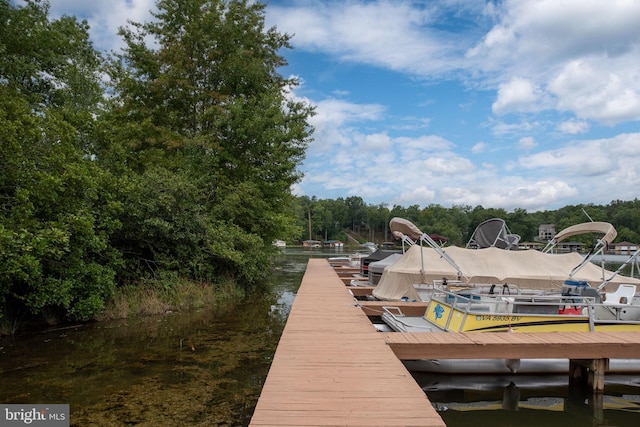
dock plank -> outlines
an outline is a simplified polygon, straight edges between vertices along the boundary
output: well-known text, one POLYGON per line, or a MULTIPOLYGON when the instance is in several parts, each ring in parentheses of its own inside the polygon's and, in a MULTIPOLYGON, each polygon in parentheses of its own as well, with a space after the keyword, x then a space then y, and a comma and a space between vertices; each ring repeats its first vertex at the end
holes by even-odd
POLYGON ((580 359, 630 358, 640 358, 640 332, 566 332, 512 333, 458 333, 454 332, 440 333, 404 333, 390 332, 382 334, 385 340, 399 358, 405 360, 413 359, 448 358, 464 359, 485 358, 557 358, 580 359))
POLYGON ((352 426, 357 425, 402 426, 446 426, 431 405, 423 391, 372 324, 326 260, 310 259, 299 290, 295 299, 250 424, 252 426, 352 426))

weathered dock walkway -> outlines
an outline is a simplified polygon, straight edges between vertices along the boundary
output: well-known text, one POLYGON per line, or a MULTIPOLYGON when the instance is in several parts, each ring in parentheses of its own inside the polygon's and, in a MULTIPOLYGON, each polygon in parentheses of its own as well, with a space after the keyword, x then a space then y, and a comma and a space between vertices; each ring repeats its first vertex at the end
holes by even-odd
POLYGON ((323 259, 310 259, 281 338, 250 424, 252 426, 400 426, 445 427, 444 422, 433 408, 424 393, 385 341, 383 335, 376 330, 328 262, 323 259))
MULTIPOLYGON (((443 422, 401 361, 414 359, 537 358, 566 358, 570 360, 569 377, 573 379, 587 378, 595 397, 594 408, 602 409, 602 393, 608 360, 612 358, 640 358, 640 332, 604 333, 600 332, 494 333, 379 333, 367 317, 379 315, 386 302, 354 300, 354 296, 372 291, 367 287, 348 287, 325 259, 310 259, 281 338, 250 425, 255 426, 339 426, 360 425, 397 426, 445 426, 443 422)), ((420 316, 427 304, 398 302, 404 312, 420 316)))

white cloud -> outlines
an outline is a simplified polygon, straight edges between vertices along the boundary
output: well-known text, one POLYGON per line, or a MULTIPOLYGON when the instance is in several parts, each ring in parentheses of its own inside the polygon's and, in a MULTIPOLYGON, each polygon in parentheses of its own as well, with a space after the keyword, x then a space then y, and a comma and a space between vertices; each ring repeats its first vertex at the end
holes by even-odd
POLYGON ((90 26, 90 34, 95 47, 104 51, 118 50, 124 46, 122 39, 117 34, 119 28, 127 25, 127 21, 144 22, 152 19, 150 10, 155 10, 155 0, 120 0, 98 1, 76 0, 49 0, 51 7, 51 16, 56 18, 64 14, 69 15, 75 15, 79 20, 86 19, 90 26))
POLYGON ((567 58, 574 58, 605 55, 612 58, 631 53, 640 35, 640 28, 637 24, 640 20, 640 3, 626 0, 613 0, 605 2, 598 0, 568 0, 564 1, 550 0, 528 1, 506 1, 498 13, 499 21, 474 48, 470 49, 468 55, 475 58, 484 69, 498 70, 505 65, 512 69, 526 69, 541 74, 549 65, 564 64, 567 58))
POLYGON ((537 145, 534 138, 532 137, 522 137, 518 142, 518 146, 522 149, 526 150, 530 150, 536 147, 537 145))
POLYGON ((627 1, 571 0, 565 1, 541 0, 537 1, 508 1, 499 10, 499 22, 473 47, 468 50, 467 57, 476 69, 485 73, 484 85, 490 85, 492 80, 499 83, 498 96, 493 108, 496 115, 511 112, 533 112, 552 107, 549 102, 555 98, 557 110, 570 112, 581 118, 594 120, 607 124, 640 120, 640 72, 637 66, 637 59, 640 54, 640 2, 627 1), (522 82, 518 76, 527 76, 527 82, 522 82), (545 101, 540 107, 536 103, 541 99, 545 101))
POLYGON ((587 121, 583 120, 572 119, 563 122, 558 125, 558 130, 563 133, 568 134, 573 134, 584 133, 589 130, 589 125, 587 121))
POLYGON ((428 204, 434 200, 436 196, 436 192, 435 191, 424 186, 421 186, 416 188, 402 193, 394 200, 395 204, 402 205, 406 206, 416 204, 416 201, 420 201, 420 205, 424 206, 428 204))
MULTIPOLYGON (((315 103, 316 109, 316 115, 309 119, 310 124, 315 127, 314 139, 309 148, 310 155, 320 152, 330 152, 334 150, 341 150, 345 147, 354 145, 354 140, 357 136, 357 132, 354 128, 355 124, 364 121, 371 121, 378 120, 384 111, 383 106, 371 104, 367 105, 351 103, 345 100, 330 98, 315 103)), ((304 98, 297 98, 310 103, 312 101, 304 98)), ((296 98, 295 93, 292 97, 296 98)))
POLYGON ((489 145, 484 142, 480 142, 472 146, 472 153, 477 154, 484 152, 487 150, 488 146, 489 145))
POLYGON ((379 134, 374 134, 366 135, 362 138, 359 138, 358 149, 362 150, 365 152, 375 152, 375 153, 387 151, 391 149, 393 144, 391 138, 385 133, 381 133, 379 134))
POLYGON ((493 133, 500 136, 505 135, 516 134, 529 133, 535 130, 541 125, 535 122, 531 122, 524 119, 514 123, 510 123, 503 121, 490 118, 485 125, 491 127, 493 133))
POLYGON ((609 124, 615 124, 623 121, 640 120, 640 87, 636 81, 640 76, 640 72, 633 70, 626 70, 627 76, 620 74, 625 73, 625 69, 618 71, 587 61, 572 61, 566 65, 558 75, 550 83, 550 90, 559 98, 558 109, 573 112, 579 117, 592 119, 609 124))
MULTIPOLYGON (((296 194, 340 196, 357 195, 376 202, 425 205, 431 203, 535 209, 581 202, 607 202, 609 198, 634 199, 640 184, 640 133, 636 133, 640 116, 640 2, 619 0, 510 0, 491 2, 444 0, 430 2, 378 0, 366 1, 347 0, 322 2, 270 0, 266 10, 267 26, 293 35, 294 52, 303 52, 305 61, 312 61, 317 52, 323 57, 303 74, 296 68, 287 71, 303 76, 305 93, 333 94, 333 98, 298 98, 315 105, 317 114, 309 120, 316 130, 304 164, 305 179, 294 187, 296 194), (365 70, 372 79, 378 70, 393 70, 385 78, 411 81, 388 88, 383 84, 363 87, 362 76, 349 76, 349 68, 365 70), (527 153, 515 161, 511 147, 514 141, 527 153), (402 87, 421 94, 408 104, 402 87), (566 141, 567 136, 580 134, 583 140, 566 141), (319 79, 314 73, 322 74, 322 85, 311 87, 319 79), (345 79, 332 83, 329 74, 345 79), (330 62, 331 73, 320 67, 330 62)), ((115 32, 130 19, 140 22, 147 20, 155 0, 118 0, 98 2, 79 0, 51 0, 52 13, 74 13, 89 20, 93 40, 100 49, 113 49, 123 45, 115 32)), ((291 97, 303 92, 301 87, 292 89, 291 97)))
POLYGON ((394 70, 426 76, 434 72, 448 72, 451 68, 451 62, 456 57, 450 55, 450 51, 458 51, 460 44, 456 41, 463 35, 449 34, 443 37, 440 31, 432 29, 431 25, 437 22, 438 4, 418 6, 408 2, 376 1, 372 2, 342 1, 340 2, 306 2, 290 7, 282 7, 277 4, 270 5, 267 17, 269 25, 276 24, 280 31, 294 35, 293 42, 294 46, 308 50, 329 52, 341 60, 375 65, 394 70))
POLYGON ((492 106, 493 112, 499 115, 512 112, 534 112, 539 111, 545 108, 547 103, 546 94, 530 80, 518 77, 514 77, 508 82, 501 84, 498 89, 497 95, 497 99, 492 106))
MULTIPOLYGON (((636 161, 640 161, 640 133, 622 134, 612 138, 582 141, 577 141, 559 148, 534 154, 519 158, 519 164, 524 168, 546 169, 576 177, 601 176, 623 168, 622 164, 632 158, 636 161)), ((638 166, 632 168, 637 170, 638 166)))

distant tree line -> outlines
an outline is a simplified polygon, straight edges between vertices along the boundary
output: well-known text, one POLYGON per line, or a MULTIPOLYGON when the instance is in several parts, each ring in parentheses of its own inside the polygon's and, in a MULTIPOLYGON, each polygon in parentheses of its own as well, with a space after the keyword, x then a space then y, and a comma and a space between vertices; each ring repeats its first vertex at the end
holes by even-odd
MULTIPOLYGON (((465 245, 478 224, 488 219, 495 218, 504 219, 511 232, 521 236, 521 241, 534 241, 538 235, 539 225, 552 223, 557 231, 576 224, 592 220, 608 222, 614 225, 618 233, 617 241, 625 241, 640 243, 640 200, 626 201, 616 200, 605 206, 591 204, 568 206, 552 211, 527 212, 523 209, 516 209, 510 212, 502 209, 457 205, 449 208, 434 204, 421 208, 417 205, 405 207, 395 205, 390 208, 385 204, 372 205, 366 203, 359 197, 331 199, 318 199, 314 197, 301 196, 297 197, 295 207, 299 228, 304 231, 298 236, 302 239, 309 238, 308 228, 311 224, 311 238, 316 239, 333 239, 344 240, 346 231, 356 233, 364 239, 373 241, 382 239, 393 240, 388 228, 390 219, 394 217, 404 218, 412 222, 427 234, 438 234, 448 238, 451 245, 465 245)), ((577 236, 575 240, 583 239, 585 244, 591 244, 588 236, 577 236)))
POLYGON ((89 319, 102 309, 118 286, 148 281, 178 276, 200 281, 232 280, 249 287, 269 275, 273 240, 296 232, 290 188, 300 177, 299 167, 312 133, 307 121, 313 110, 309 105, 288 99, 287 90, 297 82, 280 76, 276 70, 286 64, 280 52, 289 47, 289 36, 264 27, 264 5, 250 1, 222 0, 159 0, 153 21, 133 24, 120 30, 125 49, 105 57, 91 46, 88 23, 69 16, 51 20, 47 1, 27 0, 19 6, 8 0, 0 0, 0 219, 0 319, 57 310, 66 319, 89 319))

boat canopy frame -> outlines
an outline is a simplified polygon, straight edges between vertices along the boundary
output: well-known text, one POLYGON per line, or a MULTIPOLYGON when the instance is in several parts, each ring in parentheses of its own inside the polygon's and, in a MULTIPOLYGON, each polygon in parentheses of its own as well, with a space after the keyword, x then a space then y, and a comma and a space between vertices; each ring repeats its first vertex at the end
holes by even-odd
POLYGON ((467 243, 466 248, 471 249, 481 249, 491 247, 496 247, 500 249, 511 250, 517 250, 521 237, 517 234, 511 233, 504 220, 499 218, 491 218, 478 225, 467 243))
MULTIPOLYGON (((590 251, 576 267, 571 272, 569 276, 571 279, 581 269, 596 256, 604 252, 617 236, 617 232, 615 228, 612 224, 605 222, 599 222, 594 221, 577 224, 566 228, 558 233, 550 240, 542 251, 544 253, 549 253, 561 242, 573 236, 590 233, 599 234, 603 236, 598 238, 595 244, 590 251)), ((605 287, 611 278, 599 286, 605 287)))
MULTIPOLYGON (((432 248, 456 270, 459 278, 463 276, 462 270, 457 264, 446 252, 440 245, 427 234, 423 232, 414 224, 410 221, 403 218, 395 217, 390 220, 390 229, 393 235, 396 236, 400 235, 403 242, 407 239, 419 242, 421 247, 423 243, 425 243, 432 248)), ((422 266, 422 271, 424 271, 424 262, 421 256, 422 266)))

